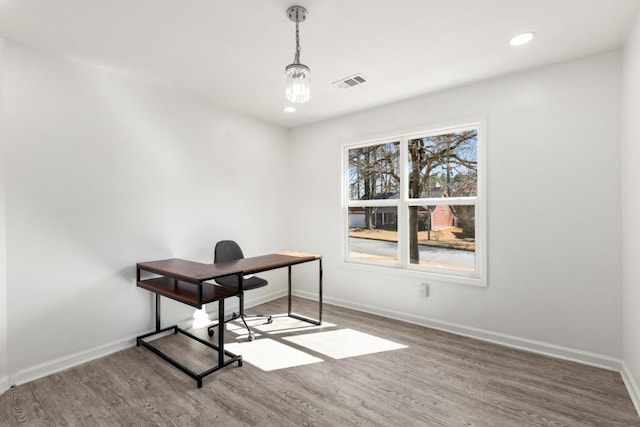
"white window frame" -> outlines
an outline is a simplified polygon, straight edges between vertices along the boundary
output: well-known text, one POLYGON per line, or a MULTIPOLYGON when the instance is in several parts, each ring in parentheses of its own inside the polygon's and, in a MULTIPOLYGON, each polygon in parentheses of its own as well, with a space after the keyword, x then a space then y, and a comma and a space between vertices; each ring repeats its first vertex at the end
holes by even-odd
POLYGON ((486 158, 485 123, 481 120, 474 120, 455 125, 432 127, 425 131, 401 132, 391 137, 384 137, 342 144, 342 223, 341 232, 343 237, 342 250, 343 265, 348 267, 363 268, 369 270, 374 269, 383 272, 398 273, 433 281, 481 286, 487 286, 486 180, 485 176, 486 158), (414 139, 462 131, 477 129, 477 191, 475 197, 464 197, 409 199, 408 141, 414 139), (475 209, 475 271, 471 272, 437 268, 409 263, 408 214, 409 206, 422 206, 451 205, 473 205, 475 209), (400 199, 349 200, 349 150, 375 145, 391 143, 400 141, 400 157, 399 161, 401 181, 400 199), (349 207, 388 207, 397 207, 398 227, 398 263, 365 260, 349 257, 349 207))

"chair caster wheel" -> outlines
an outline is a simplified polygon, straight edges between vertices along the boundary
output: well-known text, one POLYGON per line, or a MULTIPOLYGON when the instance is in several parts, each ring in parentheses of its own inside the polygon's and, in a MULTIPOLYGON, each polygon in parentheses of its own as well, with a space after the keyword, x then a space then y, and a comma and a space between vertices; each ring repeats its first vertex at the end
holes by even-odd
POLYGON ((266 323, 268 324, 272 324, 273 323, 273 319, 271 318, 269 318, 266 323))
POLYGON ((250 334, 248 337, 248 341, 253 341, 255 338, 253 334, 250 334))
POLYGON ((209 337, 213 337, 214 333, 214 330, 212 329, 208 329, 208 335, 209 337))
POLYGON ((238 313, 234 312, 232 314, 232 319, 236 319, 240 317, 238 313))

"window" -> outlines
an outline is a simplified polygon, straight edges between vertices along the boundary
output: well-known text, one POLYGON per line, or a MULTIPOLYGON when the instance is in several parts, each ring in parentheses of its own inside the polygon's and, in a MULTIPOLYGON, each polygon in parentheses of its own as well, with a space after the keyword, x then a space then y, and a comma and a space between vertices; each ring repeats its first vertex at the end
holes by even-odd
POLYGON ((349 262, 397 268, 427 274, 432 273, 476 284, 484 284, 484 220, 482 199, 481 158, 479 154, 479 124, 395 137, 390 139, 347 145, 344 152, 345 194, 345 260, 349 262))

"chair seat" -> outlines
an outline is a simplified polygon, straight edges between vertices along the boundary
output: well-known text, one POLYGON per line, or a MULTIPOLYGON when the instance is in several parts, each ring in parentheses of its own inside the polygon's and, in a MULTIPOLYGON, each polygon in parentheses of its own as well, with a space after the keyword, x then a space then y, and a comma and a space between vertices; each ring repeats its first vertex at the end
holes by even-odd
MULTIPOLYGON (((243 290, 250 290, 260 288, 266 286, 268 283, 268 281, 259 277, 254 276, 243 279, 243 290)), ((216 283, 224 287, 233 288, 237 288, 238 284, 238 280, 237 276, 233 276, 229 277, 226 277, 215 279, 216 283)))

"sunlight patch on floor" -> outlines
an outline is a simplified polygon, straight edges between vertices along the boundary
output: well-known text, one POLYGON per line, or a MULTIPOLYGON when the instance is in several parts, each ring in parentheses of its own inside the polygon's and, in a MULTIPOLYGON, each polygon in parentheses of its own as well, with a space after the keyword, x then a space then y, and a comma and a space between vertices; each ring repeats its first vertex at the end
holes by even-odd
POLYGON ((226 324, 226 330, 235 335, 236 342, 226 344, 225 348, 232 352, 243 356, 243 360, 265 371, 270 371, 321 362, 324 360, 304 351, 305 350, 336 359, 340 359, 405 348, 407 346, 351 329, 323 330, 323 328, 336 328, 335 324, 324 322, 319 326, 290 317, 284 313, 273 315, 273 323, 267 324, 263 318, 253 319, 247 319, 247 323, 253 331, 254 341, 248 341, 248 334, 246 328, 241 320, 235 320, 226 324), (293 343, 293 347, 282 341, 293 343))
MULTIPOLYGON (((256 337, 262 335, 258 332, 269 334, 278 334, 293 333, 303 331, 312 331, 336 326, 336 325, 325 321, 320 325, 313 325, 307 322, 289 317, 286 313, 273 315, 273 322, 270 324, 265 324, 265 319, 255 319, 247 318, 247 323, 254 333, 256 337)), ((247 336, 247 331, 240 319, 227 324, 227 330, 237 335, 247 336)))
POLYGON ((407 348, 407 346, 350 329, 341 329, 339 330, 313 333, 282 338, 285 340, 319 353, 335 359, 339 359, 405 348, 407 348))
POLYGON ((233 353, 242 355, 243 360, 265 371, 269 371, 322 362, 323 360, 269 338, 265 338, 245 342, 225 344, 225 348, 233 353))

